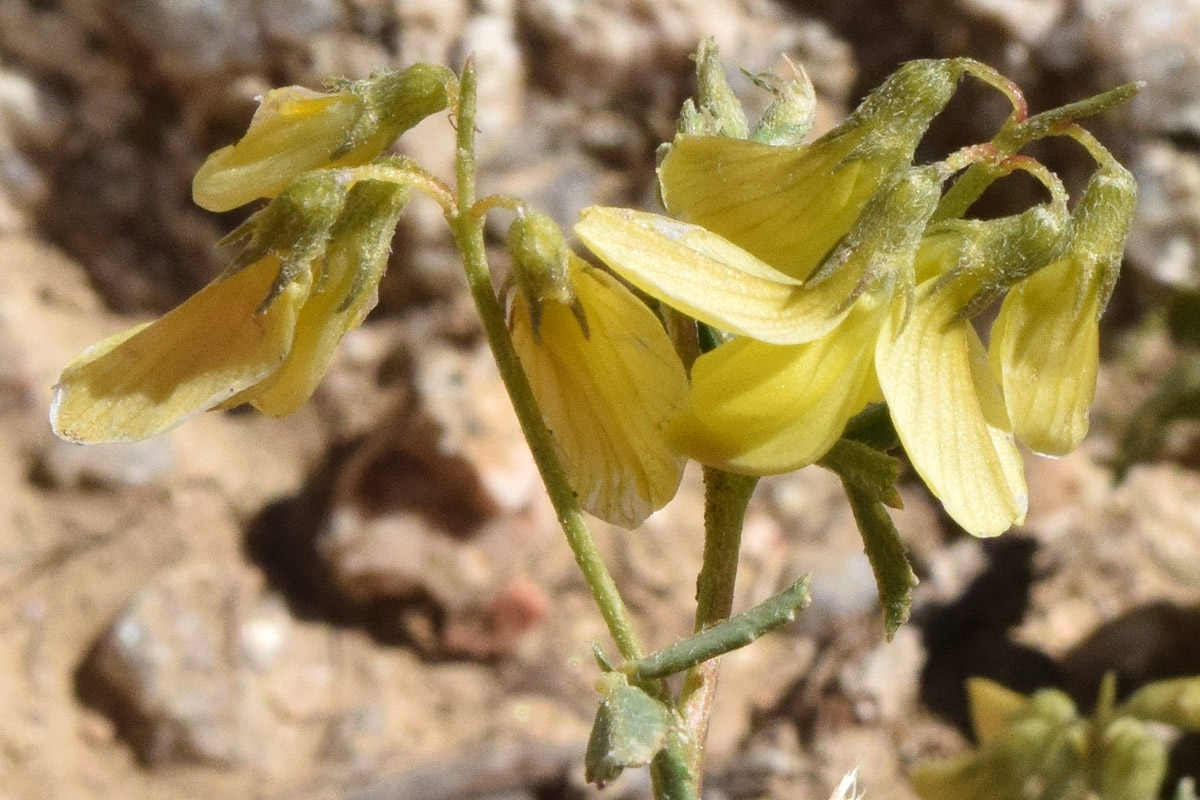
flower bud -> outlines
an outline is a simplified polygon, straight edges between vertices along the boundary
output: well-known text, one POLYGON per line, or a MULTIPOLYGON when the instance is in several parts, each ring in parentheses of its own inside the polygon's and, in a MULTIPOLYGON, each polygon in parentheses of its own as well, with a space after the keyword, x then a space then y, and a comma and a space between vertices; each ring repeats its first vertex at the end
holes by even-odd
POLYGON ((568 276, 570 252, 558 226, 551 218, 542 213, 526 209, 521 211, 509 230, 507 238, 507 248, 513 260, 513 279, 529 306, 534 336, 540 338, 541 305, 546 301, 556 302, 571 308, 578 318, 583 331, 587 332, 587 322, 580 309, 568 276))
POLYGON ((741 103, 728 85, 716 44, 711 37, 701 41, 694 57, 697 67, 698 92, 695 103, 690 99, 685 102, 678 121, 678 129, 682 134, 722 136, 742 139, 748 135, 748 125, 741 103))
POLYGON ((755 141, 775 146, 797 145, 803 142, 815 122, 816 105, 815 90, 806 71, 793 67, 795 78, 789 80, 773 74, 750 76, 756 85, 769 91, 775 98, 765 110, 752 136, 755 141))
POLYGON ((213 152, 198 171, 193 183, 193 201, 211 211, 226 211, 262 197, 273 197, 300 173, 324 167, 362 165, 377 157, 403 133, 426 117, 445 108, 454 89, 454 75, 445 67, 417 64, 402 71, 342 84, 335 92, 322 93, 295 86, 272 90, 264 97, 245 135, 236 143, 213 152))

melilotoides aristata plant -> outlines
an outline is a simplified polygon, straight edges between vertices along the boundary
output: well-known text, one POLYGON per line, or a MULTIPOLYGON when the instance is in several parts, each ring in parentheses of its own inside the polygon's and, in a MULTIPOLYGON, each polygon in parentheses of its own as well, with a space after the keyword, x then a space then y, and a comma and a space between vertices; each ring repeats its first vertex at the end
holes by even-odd
MULTIPOLYGON (((616 645, 617 661, 597 647, 602 703, 587 756, 589 778, 601 785, 631 767, 650 766, 657 798, 698 798, 705 741, 720 656, 795 618, 809 601, 806 577, 754 608, 733 615, 733 590, 743 516, 757 477, 819 464, 839 475, 877 577, 888 635, 906 618, 914 576, 887 510, 899 504, 897 446, 956 521, 974 535, 994 535, 1023 520, 1027 498, 1017 441, 1048 455, 1068 452, 1085 435, 1097 368, 1097 323, 1112 290, 1137 194, 1130 174, 1075 121, 1130 97, 1133 86, 1030 117, 1017 87, 970 58, 905 63, 838 126, 809 142, 815 94, 803 71, 751 77, 773 100, 753 127, 727 83, 714 46, 706 41, 697 54, 700 93, 680 110, 679 133, 663 150, 657 178, 666 215, 624 208, 587 208, 573 230, 605 267, 574 253, 553 221, 514 196, 476 194, 474 66, 469 60, 460 75, 426 63, 315 92, 294 86, 267 93, 242 140, 212 154, 194 179, 196 203, 216 212, 268 201, 225 240, 243 247, 225 273, 168 315, 94 345, 67 365, 55 389, 50 422, 58 436, 80 443, 131 441, 158 435, 198 412, 248 403, 273 416, 291 413, 315 391, 340 338, 362 322, 373 305, 398 219, 414 193, 438 202, 451 229, 484 330, 564 532, 616 645), (646 653, 582 512, 633 529, 674 497, 688 458, 705 466, 705 545, 694 633, 655 653, 646 653), (925 132, 966 76, 981 80, 1009 97, 1014 112, 993 138, 926 164, 913 161, 925 132), (405 130, 445 109, 455 123, 457 157, 452 185, 388 151, 405 130), (1071 137, 1097 164, 1092 180, 1073 202, 1055 175, 1019 150, 1047 135, 1071 137), (1046 198, 1011 216, 981 221, 967 212, 989 183, 1019 169, 1043 184, 1046 198), (484 217, 499 210, 513 214, 507 242, 512 267, 498 297, 485 247, 484 217), (978 314, 1000 300, 1000 315, 989 332, 978 326, 978 314), (676 689, 664 679, 685 673, 676 689)), ((834 796, 856 796, 851 774, 834 796)))

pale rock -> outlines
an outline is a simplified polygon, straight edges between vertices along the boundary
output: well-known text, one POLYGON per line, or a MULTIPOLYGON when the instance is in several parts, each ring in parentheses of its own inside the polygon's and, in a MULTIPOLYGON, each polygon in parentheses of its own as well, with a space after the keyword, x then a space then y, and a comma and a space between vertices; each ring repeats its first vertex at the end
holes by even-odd
POLYGON ((1194 153, 1184 152, 1160 140, 1148 142, 1141 147, 1132 167, 1139 184, 1139 199, 1136 224, 1131 234, 1128 247, 1128 256, 1139 268, 1165 284, 1182 288, 1200 289, 1200 158, 1194 153))
POLYGON ((131 720, 125 731, 144 760, 155 765, 179 760, 277 772, 312 756, 299 746, 313 737, 297 726, 307 722, 329 723, 338 714, 338 679, 326 633, 298 626, 278 599, 263 593, 258 576, 247 569, 222 568, 213 564, 195 563, 169 570, 144 586, 118 615, 83 669, 106 686, 120 708, 119 719, 131 720))
POLYGON ((1131 103, 1131 120, 1135 126, 1150 133, 1200 135, 1200 98, 1195 90, 1200 78, 1200 3, 1196 0, 1086 0, 1081 4, 1082 30, 1092 52, 1113 81, 1143 80, 1147 85, 1131 103))
POLYGON ((470 464, 489 502, 502 512, 512 512, 526 507, 539 486, 539 477, 492 356, 485 346, 466 353, 444 347, 428 346, 418 355, 415 382, 423 413, 438 425, 437 451, 444 456, 459 458, 470 464))

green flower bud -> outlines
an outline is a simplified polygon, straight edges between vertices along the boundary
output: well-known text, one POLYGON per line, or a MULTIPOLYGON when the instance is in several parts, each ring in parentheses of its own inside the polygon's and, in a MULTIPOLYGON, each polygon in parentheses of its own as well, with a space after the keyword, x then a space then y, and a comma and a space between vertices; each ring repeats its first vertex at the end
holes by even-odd
POLYGON ((816 104, 815 89, 806 71, 794 67, 796 78, 788 80, 773 74, 765 74, 750 76, 756 85, 770 92, 775 98, 765 110, 752 136, 753 140, 776 146, 799 145, 812 128, 815 121, 816 104))
POLYGON ((571 255, 558 225, 547 215, 531 210, 522 210, 509 229, 506 245, 513 260, 513 279, 529 306, 534 336, 540 340, 541 305, 549 300, 571 307, 586 335, 587 321, 577 300, 568 275, 571 255))
POLYGON ((694 57, 697 67, 698 89, 696 101, 686 100, 681 111, 677 127, 680 132, 695 135, 712 135, 743 139, 748 135, 748 125, 740 102, 728 84, 717 46, 712 38, 706 38, 700 42, 694 57))

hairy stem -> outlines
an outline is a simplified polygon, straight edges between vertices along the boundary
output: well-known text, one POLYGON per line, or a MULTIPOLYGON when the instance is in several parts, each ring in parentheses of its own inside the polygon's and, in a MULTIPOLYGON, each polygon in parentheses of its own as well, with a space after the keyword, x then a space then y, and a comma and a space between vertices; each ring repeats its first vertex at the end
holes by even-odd
POLYGON ((456 162, 457 206, 449 221, 462 256, 470 290, 482 320, 486 337, 564 533, 603 618, 623 658, 634 661, 643 655, 643 650, 623 601, 603 561, 559 458, 550 433, 546 427, 508 333, 503 310, 494 290, 486 257, 482 216, 470 213, 475 201, 474 118, 475 114, 475 75, 473 63, 468 62, 463 71, 459 107, 457 111, 457 147, 456 162))
MULTIPOLYGON (((704 471, 705 487, 705 542, 702 566, 697 582, 697 609, 694 630, 699 632, 728 619, 731 615, 744 516, 757 479, 706 467, 704 471)), ((680 712, 690 740, 689 761, 698 793, 703 775, 702 769, 707 731, 720 670, 720 658, 714 658, 690 668, 685 677, 680 698, 680 712)))

